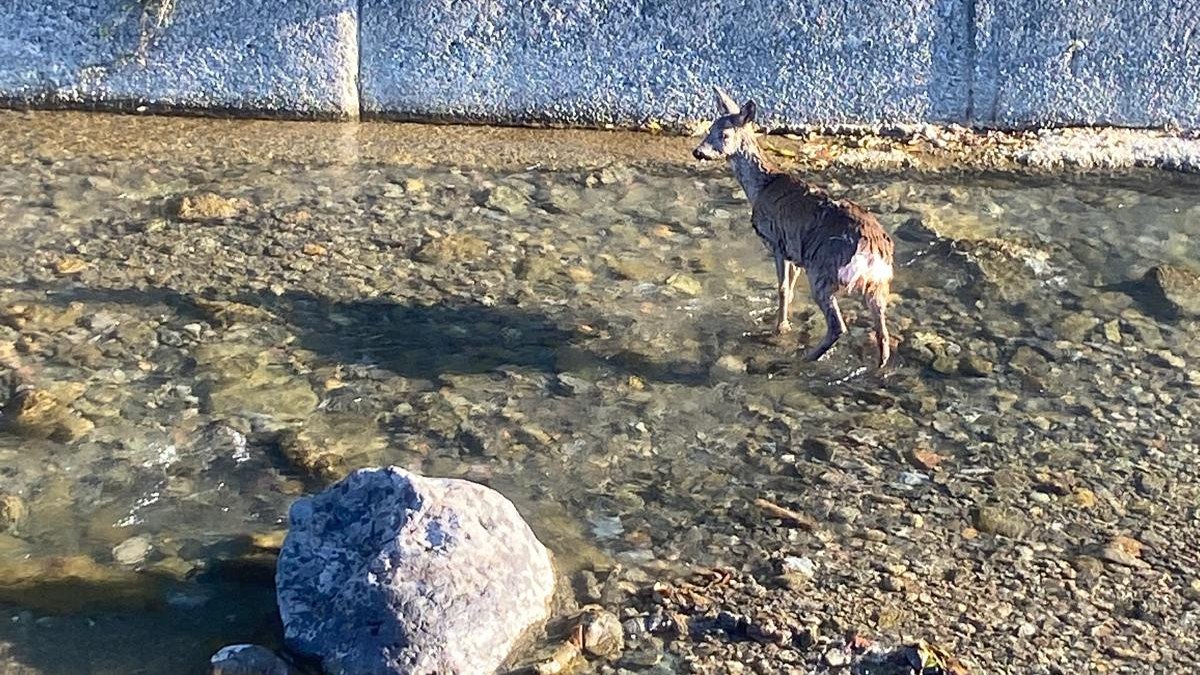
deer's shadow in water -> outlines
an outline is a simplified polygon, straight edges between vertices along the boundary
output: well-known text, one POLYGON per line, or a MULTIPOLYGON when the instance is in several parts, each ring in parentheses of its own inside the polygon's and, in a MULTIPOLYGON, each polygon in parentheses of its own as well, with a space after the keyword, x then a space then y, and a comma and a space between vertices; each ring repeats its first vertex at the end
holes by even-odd
MULTIPOLYGON (((513 305, 490 305, 462 300, 429 304, 403 303, 387 298, 341 301, 294 289, 279 295, 269 293, 207 294, 191 295, 163 287, 100 289, 73 285, 54 289, 35 287, 46 292, 49 301, 62 305, 72 302, 145 306, 166 305, 183 317, 212 322, 285 325, 299 346, 332 363, 372 365, 409 378, 435 378, 442 375, 484 373, 507 367, 553 373, 587 366, 632 374, 658 382, 694 385, 706 382, 708 363, 657 358, 621 347, 611 341, 582 332, 576 325, 606 326, 604 318, 568 315, 558 321, 540 312, 513 305), (260 314, 255 318, 238 317, 247 307, 260 314), (222 319, 222 302, 238 303, 227 308, 229 318, 222 319)), ((615 325, 606 331, 610 336, 624 329, 615 325)))
MULTIPOLYGON (((445 374, 481 373, 508 366, 548 371, 555 371, 557 350, 565 346, 577 343, 582 337, 577 331, 563 328, 541 314, 514 307, 491 307, 476 303, 434 304, 401 304, 385 299, 339 302, 299 292, 288 292, 276 299, 268 299, 262 305, 296 330, 300 346, 339 362, 371 364, 405 377, 433 378, 445 374)), ((246 303, 255 299, 241 298, 246 303)))

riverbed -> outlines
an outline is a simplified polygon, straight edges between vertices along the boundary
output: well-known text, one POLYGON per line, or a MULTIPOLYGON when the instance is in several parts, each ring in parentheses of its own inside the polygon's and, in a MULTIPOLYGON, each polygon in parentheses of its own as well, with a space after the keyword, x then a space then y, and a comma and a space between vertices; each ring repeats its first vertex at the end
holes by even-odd
POLYGON ((1195 665, 1200 606, 1200 483, 1195 422, 1200 412, 1194 270, 1200 269, 1200 178, 1170 173, 1023 175, 1018 173, 810 171, 803 176, 875 212, 897 243, 891 330, 898 340, 893 364, 876 372, 866 310, 855 298, 841 302, 850 330, 825 361, 801 361, 825 326, 807 298, 796 300, 792 334, 773 336, 774 268, 748 224, 749 209, 727 169, 690 162, 691 140, 626 133, 116 117, 66 113, 1 113, 0 126, 0 476, 0 671, 7 673, 198 673, 221 644, 277 641, 270 558, 292 501, 363 465, 396 464, 430 475, 465 477, 493 486, 515 502, 587 601, 602 601, 632 625, 623 661, 586 664, 583 672, 811 672, 849 630, 889 643, 928 639, 984 672, 1184 672, 1195 665), (712 568, 729 572, 703 604, 654 592, 712 568), (686 636, 645 626, 662 605, 694 622, 686 636), (796 512, 778 519, 759 500, 796 512), (746 621, 709 621, 722 611, 746 621))

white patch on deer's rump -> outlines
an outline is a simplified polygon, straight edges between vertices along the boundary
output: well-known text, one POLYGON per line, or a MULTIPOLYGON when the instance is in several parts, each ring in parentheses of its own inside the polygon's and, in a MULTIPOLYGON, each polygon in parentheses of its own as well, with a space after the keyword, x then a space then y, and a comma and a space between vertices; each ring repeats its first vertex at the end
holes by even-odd
POLYGON ((851 258, 849 262, 838 270, 838 278, 840 283, 850 290, 858 290, 873 286, 890 283, 893 273, 891 264, 881 256, 871 251, 859 251, 851 258))

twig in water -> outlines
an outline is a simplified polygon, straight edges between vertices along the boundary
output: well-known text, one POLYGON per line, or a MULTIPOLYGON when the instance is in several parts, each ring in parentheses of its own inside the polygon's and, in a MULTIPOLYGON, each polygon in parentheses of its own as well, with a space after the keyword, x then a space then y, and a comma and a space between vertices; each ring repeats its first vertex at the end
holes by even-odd
POLYGON ((816 526, 815 520, 811 517, 805 514, 784 507, 762 498, 757 498, 754 502, 755 505, 765 512, 768 516, 776 518, 808 530, 813 530, 816 526))

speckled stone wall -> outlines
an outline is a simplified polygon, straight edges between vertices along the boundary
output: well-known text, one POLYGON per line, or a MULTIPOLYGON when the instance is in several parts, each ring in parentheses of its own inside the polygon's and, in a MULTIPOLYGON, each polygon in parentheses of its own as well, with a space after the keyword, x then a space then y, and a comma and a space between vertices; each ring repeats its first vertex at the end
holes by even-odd
POLYGON ((976 54, 974 58, 973 120, 995 126, 1080 125, 1154 126, 1173 125, 1200 128, 1200 0, 974 0, 976 54))
POLYGON ((0 98, 11 105, 70 106, 129 109, 144 105, 161 109, 228 111, 322 117, 355 117, 358 112, 357 72, 358 48, 358 0, 0 0, 0 98))
POLYGON ((713 110, 711 85, 722 84, 735 96, 757 97, 768 120, 799 122, 961 120, 966 112, 966 83, 970 76, 963 3, 952 0, 861 0, 854 2, 803 0, 708 3, 679 0, 656 2, 645 0, 364 0, 362 30, 362 102, 364 111, 418 117, 430 115, 454 118, 629 124, 650 119, 672 121, 708 117, 713 110))
POLYGON ((821 123, 948 122, 1005 127, 1049 125, 1200 126, 1200 0, 856 0, 748 0, 742 3, 702 3, 685 0, 143 0, 0 0, 0 99, 11 104, 159 108, 328 117, 374 116, 492 122, 543 122, 574 125, 669 123, 706 118, 712 113, 709 86, 720 83, 740 98, 756 97, 766 123, 781 126, 821 123))

